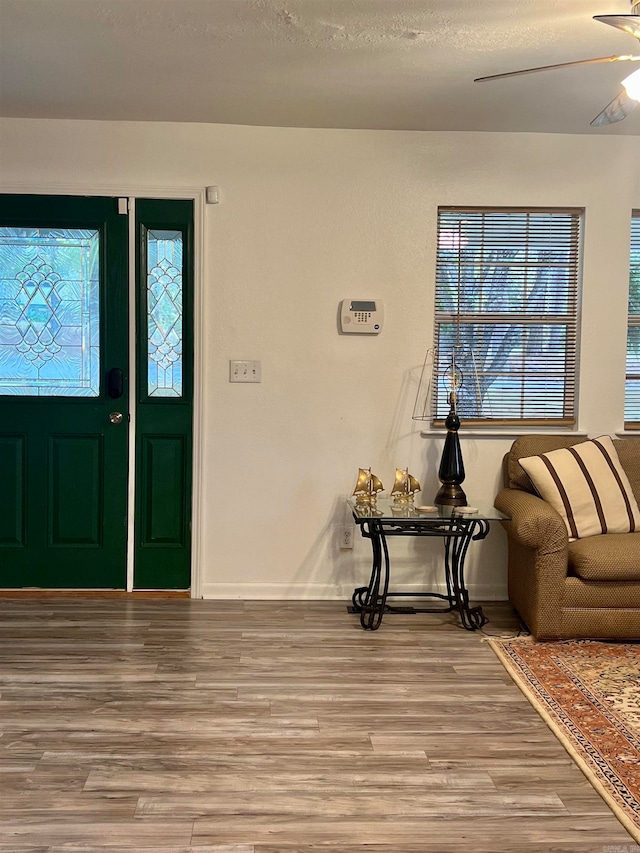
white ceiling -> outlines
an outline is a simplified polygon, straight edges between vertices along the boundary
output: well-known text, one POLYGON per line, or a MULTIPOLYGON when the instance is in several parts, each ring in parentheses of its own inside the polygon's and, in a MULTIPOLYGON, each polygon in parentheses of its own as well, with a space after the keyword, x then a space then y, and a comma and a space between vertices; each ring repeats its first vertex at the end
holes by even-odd
POLYGON ((602 128, 589 128, 589 122, 620 90, 620 81, 640 65, 636 63, 612 63, 557 70, 486 83, 473 83, 474 77, 529 67, 607 55, 640 53, 636 38, 591 19, 593 15, 630 13, 630 0, 0 0, 0 115, 20 117, 197 122, 282 126, 419 130, 516 131, 640 135, 640 107, 624 121, 602 128))

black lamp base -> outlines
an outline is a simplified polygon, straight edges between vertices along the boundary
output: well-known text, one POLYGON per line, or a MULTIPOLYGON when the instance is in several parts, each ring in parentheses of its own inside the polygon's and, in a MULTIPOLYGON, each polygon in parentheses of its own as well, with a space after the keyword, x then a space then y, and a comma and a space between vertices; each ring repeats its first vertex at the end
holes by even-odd
POLYGON ((443 483, 434 500, 435 505, 452 506, 467 506, 467 498, 462 488, 456 483, 443 483))
POLYGON ((439 471, 439 478, 442 484, 434 500, 435 505, 452 506, 467 506, 467 498, 460 484, 465 480, 465 473, 458 433, 460 422, 452 403, 451 410, 445 422, 447 430, 439 471))

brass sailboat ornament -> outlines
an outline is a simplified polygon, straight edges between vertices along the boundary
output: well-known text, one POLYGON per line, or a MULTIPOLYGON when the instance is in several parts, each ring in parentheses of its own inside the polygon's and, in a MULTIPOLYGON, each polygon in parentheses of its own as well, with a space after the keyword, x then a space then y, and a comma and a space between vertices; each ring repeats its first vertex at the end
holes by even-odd
POLYGON ((384 491, 383 484, 377 476, 371 472, 371 468, 365 469, 359 468, 359 472, 357 482, 353 494, 356 498, 356 503, 361 504, 375 504, 378 492, 384 491))
POLYGON ((402 469, 396 468, 395 481, 394 485, 391 491, 392 498, 397 502, 404 502, 413 501, 415 493, 421 490, 420 482, 414 476, 409 473, 408 468, 402 469))

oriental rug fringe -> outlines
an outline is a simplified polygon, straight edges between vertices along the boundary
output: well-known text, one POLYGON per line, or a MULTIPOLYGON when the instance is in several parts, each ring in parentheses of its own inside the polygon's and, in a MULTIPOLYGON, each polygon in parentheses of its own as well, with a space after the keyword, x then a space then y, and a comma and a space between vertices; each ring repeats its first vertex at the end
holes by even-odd
POLYGON ((640 645, 589 641, 534 642, 530 637, 506 640, 493 638, 489 642, 508 672, 630 834, 640 843, 640 645))

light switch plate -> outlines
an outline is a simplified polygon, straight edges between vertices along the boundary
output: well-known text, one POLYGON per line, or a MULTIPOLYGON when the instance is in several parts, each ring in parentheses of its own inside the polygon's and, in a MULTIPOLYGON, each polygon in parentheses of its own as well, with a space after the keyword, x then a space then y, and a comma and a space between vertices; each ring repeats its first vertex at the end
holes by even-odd
POLYGON ((254 360, 230 360, 229 365, 229 382, 236 383, 261 383, 261 362, 254 360))

